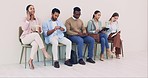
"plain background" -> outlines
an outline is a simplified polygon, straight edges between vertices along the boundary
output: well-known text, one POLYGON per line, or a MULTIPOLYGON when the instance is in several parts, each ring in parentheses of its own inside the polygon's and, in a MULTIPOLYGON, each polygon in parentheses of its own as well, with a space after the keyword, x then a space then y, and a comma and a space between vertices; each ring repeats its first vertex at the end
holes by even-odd
POLYGON ((18 39, 18 27, 20 26, 22 19, 26 16, 26 12, 25 9, 28 4, 32 4, 35 6, 36 12, 36 16, 37 16, 43 21, 47 20, 51 15, 51 10, 55 7, 60 8, 61 12, 59 19, 65 24, 65 20, 72 16, 73 7, 78 6, 81 8, 82 12, 81 18, 84 22, 86 26, 88 21, 92 18, 92 15, 95 10, 100 10, 102 14, 101 19, 103 23, 109 19, 113 13, 113 12, 117 12, 120 14, 119 21, 123 41, 124 45, 124 53, 127 54, 130 52, 134 53, 143 52, 147 55, 147 21, 147 8, 147 0, 17 0, 13 1, 9 0, 2 0, 0 3, 0 11, 1 9, 0 18, 0 65, 10 64, 19 62, 19 60, 21 52, 21 46, 18 39))

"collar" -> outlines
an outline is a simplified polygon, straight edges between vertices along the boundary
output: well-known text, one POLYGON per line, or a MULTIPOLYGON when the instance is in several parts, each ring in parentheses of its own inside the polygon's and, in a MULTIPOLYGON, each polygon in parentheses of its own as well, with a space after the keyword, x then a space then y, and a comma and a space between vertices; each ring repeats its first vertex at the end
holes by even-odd
POLYGON ((77 19, 72 16, 73 19, 76 20, 77 20, 77 19))

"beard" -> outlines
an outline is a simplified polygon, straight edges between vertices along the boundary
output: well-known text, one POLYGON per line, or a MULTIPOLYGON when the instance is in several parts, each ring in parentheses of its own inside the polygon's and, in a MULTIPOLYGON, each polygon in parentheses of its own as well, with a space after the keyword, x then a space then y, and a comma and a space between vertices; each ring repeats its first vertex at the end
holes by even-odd
POLYGON ((55 21, 57 20, 57 18, 53 18, 52 16, 52 20, 55 21))

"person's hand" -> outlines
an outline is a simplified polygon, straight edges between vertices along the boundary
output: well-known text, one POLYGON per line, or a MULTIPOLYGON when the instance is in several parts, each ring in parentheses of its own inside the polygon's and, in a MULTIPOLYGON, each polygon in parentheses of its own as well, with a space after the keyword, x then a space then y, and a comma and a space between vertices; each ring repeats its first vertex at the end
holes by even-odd
POLYGON ((60 29, 60 26, 55 26, 54 30, 56 30, 60 29))
POLYGON ((83 33, 83 36, 87 36, 89 34, 87 33, 83 33))
POLYGON ((98 29, 94 31, 96 32, 97 33, 101 30, 98 29))
POLYGON ((78 33, 79 36, 83 36, 83 33, 79 32, 78 33))
POLYGON ((38 28, 38 33, 41 33, 41 27, 38 28))
POLYGON ((65 29, 61 27, 59 29, 62 31, 66 30, 65 29))

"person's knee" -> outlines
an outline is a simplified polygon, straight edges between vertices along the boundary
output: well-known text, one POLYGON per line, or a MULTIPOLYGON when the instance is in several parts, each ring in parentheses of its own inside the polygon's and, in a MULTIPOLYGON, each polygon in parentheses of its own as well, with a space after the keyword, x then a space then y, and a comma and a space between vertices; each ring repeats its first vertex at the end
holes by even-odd
POLYGON ((81 38, 79 38, 79 40, 78 38, 76 42, 79 46, 79 44, 83 44, 84 42, 85 41, 81 38))
POLYGON ((31 43, 32 47, 38 47, 38 45, 35 41, 31 43))
POLYGON ((88 41, 90 42, 88 43, 93 43, 94 44, 95 43, 95 39, 91 37, 89 37, 88 41))
POLYGON ((51 44, 55 46, 58 46, 58 41, 53 41, 51 44))

